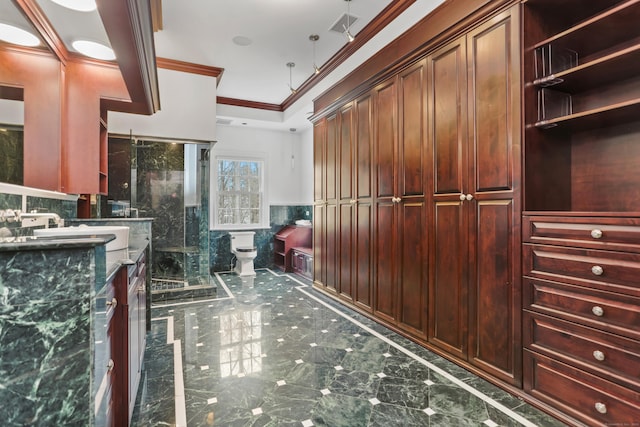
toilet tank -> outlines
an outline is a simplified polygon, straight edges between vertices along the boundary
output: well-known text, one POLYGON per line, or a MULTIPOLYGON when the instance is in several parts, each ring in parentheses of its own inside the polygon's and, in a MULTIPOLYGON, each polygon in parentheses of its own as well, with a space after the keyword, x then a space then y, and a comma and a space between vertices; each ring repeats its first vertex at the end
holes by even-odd
POLYGON ((252 248, 254 245, 254 236, 255 232, 251 231, 245 231, 243 232, 229 232, 230 236, 231 248, 232 251, 238 248, 252 248))

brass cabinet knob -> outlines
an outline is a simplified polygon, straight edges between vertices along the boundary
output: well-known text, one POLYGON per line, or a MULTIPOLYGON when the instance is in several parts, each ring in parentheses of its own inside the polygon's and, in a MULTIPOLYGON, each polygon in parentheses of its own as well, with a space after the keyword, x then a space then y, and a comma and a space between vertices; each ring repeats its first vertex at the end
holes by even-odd
POLYGON ((591 234, 592 238, 596 239, 600 239, 603 235, 603 232, 599 229, 593 229, 591 232, 591 234))
POLYGON ((597 316, 600 317, 601 317, 604 315, 604 311, 602 307, 598 306, 594 306, 592 309, 592 313, 597 316))
POLYGON ((595 405, 595 410, 602 414, 606 414, 607 413, 607 409, 605 404, 601 402, 596 402, 595 405))
POLYGON ((462 193, 461 193, 459 197, 459 198, 461 201, 465 201, 466 199, 466 195, 462 193))
POLYGON ((593 274, 598 276, 602 275, 604 271, 602 267, 597 265, 591 268, 591 270, 593 274))
POLYGON ((114 309, 117 305, 117 301, 115 297, 110 301, 107 301, 106 304, 108 306, 112 306, 114 309))
POLYGON ((602 351, 596 350, 593 353, 594 358, 599 361, 604 361, 605 359, 605 355, 602 351))
POLYGON ((473 199, 475 197, 471 194, 467 194, 465 197, 467 201, 469 201, 473 199))
POLYGON ((115 365, 114 361, 112 360, 114 359, 109 359, 107 366, 107 370, 109 371, 113 370, 113 369, 115 365))

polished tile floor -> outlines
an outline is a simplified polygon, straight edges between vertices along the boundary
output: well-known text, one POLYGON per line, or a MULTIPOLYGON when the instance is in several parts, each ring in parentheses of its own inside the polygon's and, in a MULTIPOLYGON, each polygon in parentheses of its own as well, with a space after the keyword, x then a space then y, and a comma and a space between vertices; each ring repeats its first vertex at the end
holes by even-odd
POLYGON ((297 276, 281 275, 269 270, 258 270, 255 278, 241 278, 231 273, 215 274, 218 287, 216 298, 201 301, 185 300, 153 306, 151 330, 148 336, 144 369, 133 417, 132 426, 385 426, 559 426, 563 424, 466 371, 368 319, 332 301, 313 289, 308 281, 297 276))

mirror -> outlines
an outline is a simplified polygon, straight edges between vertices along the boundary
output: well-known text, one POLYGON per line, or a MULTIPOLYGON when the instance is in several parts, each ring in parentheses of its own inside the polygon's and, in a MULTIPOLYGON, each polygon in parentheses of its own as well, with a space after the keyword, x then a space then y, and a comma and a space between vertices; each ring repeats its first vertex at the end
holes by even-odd
MULTIPOLYGON (((24 140, 23 136, 24 120, 24 104, 21 100, 5 99, 0 99, 0 182, 18 185, 23 185, 24 165, 24 140)), ((0 90, 0 95, 5 94, 9 90, 0 90)))

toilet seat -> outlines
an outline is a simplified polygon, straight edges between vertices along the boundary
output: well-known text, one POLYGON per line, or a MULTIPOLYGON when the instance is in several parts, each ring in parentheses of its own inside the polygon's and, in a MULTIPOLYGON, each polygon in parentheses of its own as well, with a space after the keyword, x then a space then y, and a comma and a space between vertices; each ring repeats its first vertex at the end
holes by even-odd
POLYGON ((237 252, 243 253, 256 251, 258 249, 255 247, 238 247, 234 250, 237 252))

